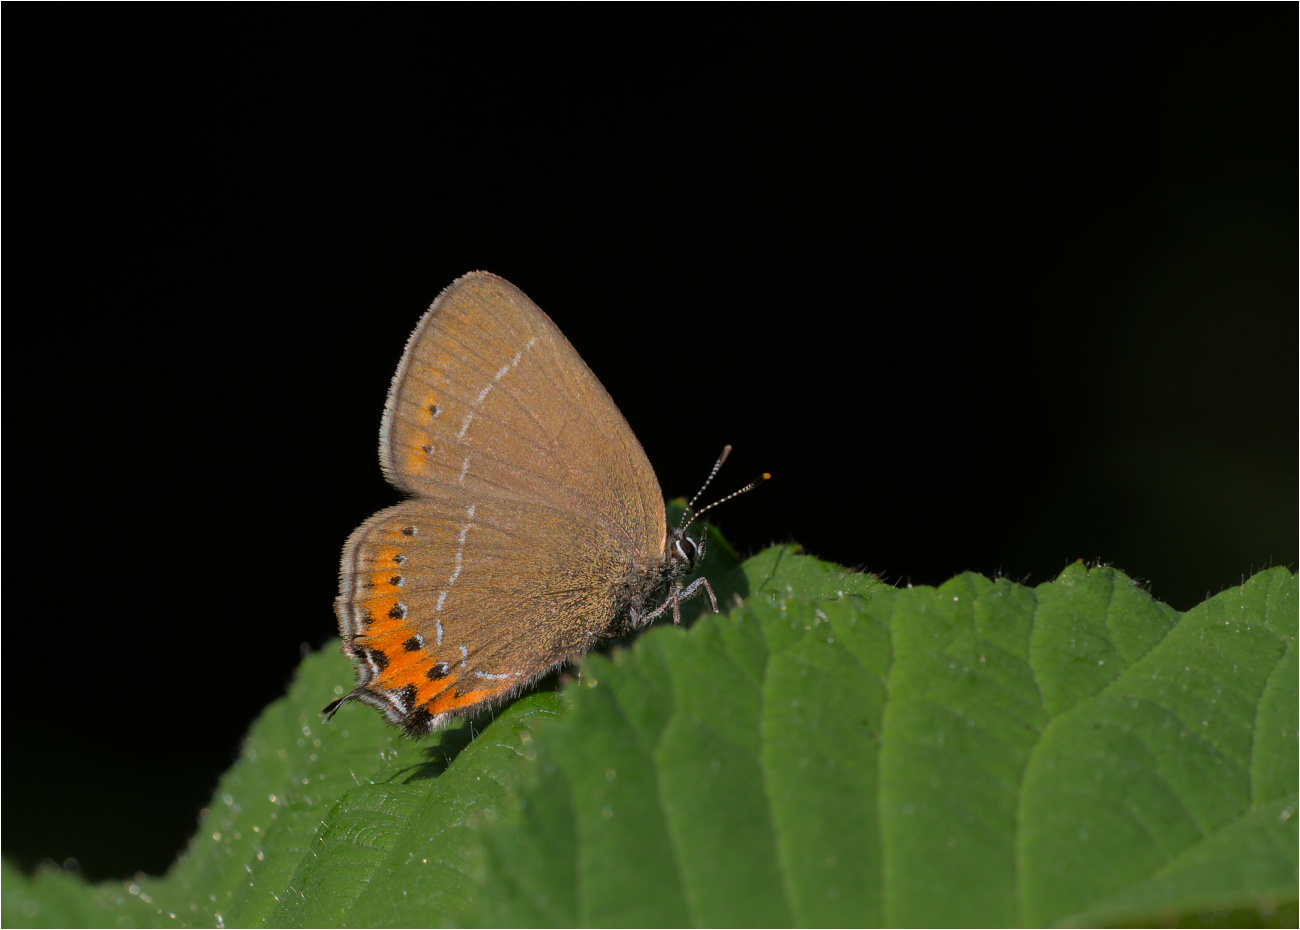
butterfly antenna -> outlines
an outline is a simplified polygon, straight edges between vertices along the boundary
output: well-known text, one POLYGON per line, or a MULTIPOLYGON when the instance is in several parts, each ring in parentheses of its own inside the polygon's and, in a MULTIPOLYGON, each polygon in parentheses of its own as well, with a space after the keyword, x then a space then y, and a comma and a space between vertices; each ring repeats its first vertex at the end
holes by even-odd
POLYGON ((771 478, 771 474, 765 472, 746 485, 715 501, 692 514, 693 505, 703 492, 709 485, 728 456, 731 450, 731 446, 727 445, 718 459, 705 483, 688 504, 679 523, 679 529, 684 530, 706 513, 716 507, 740 495, 752 490, 771 478), (690 520, 686 519, 691 514, 690 520))
POLYGON ((684 528, 687 516, 692 513, 694 504, 708 487, 729 455, 732 448, 728 443, 722 451, 705 482, 688 503, 679 523, 679 528, 684 528))

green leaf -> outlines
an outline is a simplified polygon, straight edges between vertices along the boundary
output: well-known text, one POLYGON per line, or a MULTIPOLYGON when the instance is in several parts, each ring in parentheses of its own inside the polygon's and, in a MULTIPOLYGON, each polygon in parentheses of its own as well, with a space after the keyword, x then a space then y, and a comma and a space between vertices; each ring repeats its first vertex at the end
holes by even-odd
POLYGON ((343 657, 328 653, 306 659, 290 692, 257 721, 238 762, 222 780, 189 851, 166 876, 92 886, 55 868, 26 877, 4 867, 1 919, 9 926, 576 924, 640 925, 1287 924, 1297 915, 1297 579, 1283 568, 1264 572, 1182 615, 1154 601, 1119 572, 1077 564, 1036 589, 965 574, 938 588, 895 589, 786 549, 770 549, 740 566, 721 537, 710 536, 709 576, 727 614, 704 613, 691 628, 660 627, 582 663, 580 681, 559 694, 545 689, 427 742, 409 742, 366 708, 348 707, 327 725, 316 714, 353 676, 343 657))
POLYGON ((932 925, 1193 922, 1216 915, 1254 924, 1293 920, 1296 912, 1296 578, 1275 568, 1183 615, 1153 601, 1119 572, 1076 565, 1036 590, 966 574, 941 587, 891 591, 858 579, 805 574, 820 564, 776 549, 746 564, 752 594, 743 608, 687 630, 655 630, 630 651, 588 661, 570 716, 539 734, 539 769, 520 792, 517 808, 480 835, 488 865, 486 882, 461 920, 475 924, 932 925))

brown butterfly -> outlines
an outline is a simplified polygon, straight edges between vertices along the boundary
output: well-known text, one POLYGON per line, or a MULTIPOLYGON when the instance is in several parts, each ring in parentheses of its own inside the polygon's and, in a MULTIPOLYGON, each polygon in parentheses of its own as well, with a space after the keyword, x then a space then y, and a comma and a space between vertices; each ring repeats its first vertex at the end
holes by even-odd
MULTIPOLYGON (((391 386, 381 427, 380 458, 385 477, 411 499, 374 515, 352 534, 344 549, 336 609, 345 653, 358 661, 356 687, 322 711, 327 719, 347 700, 373 705, 409 735, 423 735, 453 719, 503 701, 603 638, 618 636, 648 624, 669 609, 680 623, 680 602, 704 591, 717 611, 713 590, 704 578, 683 584, 705 553, 705 534, 696 541, 681 527, 667 529, 663 496, 645 453, 611 398, 549 317, 518 289, 495 275, 476 271, 457 280, 440 294, 411 335, 391 386)), ((765 475, 723 500, 750 489, 770 476, 765 475)))

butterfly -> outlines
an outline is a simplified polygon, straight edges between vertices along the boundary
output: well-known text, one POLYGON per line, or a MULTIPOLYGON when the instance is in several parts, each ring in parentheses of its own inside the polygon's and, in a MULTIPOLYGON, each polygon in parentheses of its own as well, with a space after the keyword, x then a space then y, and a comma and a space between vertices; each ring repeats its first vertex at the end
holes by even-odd
MULTIPOLYGON (((386 479, 410 498, 373 516, 350 535, 343 553, 336 609, 344 653, 356 661, 357 685, 322 711, 327 720, 348 700, 371 705, 411 736, 424 735, 454 719, 500 703, 600 641, 642 628, 669 610, 679 623, 681 602, 704 592, 717 612, 717 601, 707 579, 684 582, 705 555, 706 534, 687 535, 688 521, 669 529, 657 479, 638 440, 605 390, 550 318, 517 288, 497 276, 478 271, 457 279, 439 295, 412 334, 391 385, 380 433, 380 461, 386 479)), ((766 474, 694 516, 769 478, 766 474)), ((711 482, 730 450, 727 446, 708 478, 711 482)))

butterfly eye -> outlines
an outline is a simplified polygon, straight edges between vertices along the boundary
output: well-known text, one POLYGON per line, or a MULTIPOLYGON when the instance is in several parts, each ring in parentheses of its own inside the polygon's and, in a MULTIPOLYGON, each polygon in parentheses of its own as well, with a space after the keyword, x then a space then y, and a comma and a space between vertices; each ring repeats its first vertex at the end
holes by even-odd
POLYGON ((676 538, 674 546, 678 556, 686 565, 687 571, 692 571, 695 567, 699 558, 698 544, 689 536, 682 534, 676 538))

